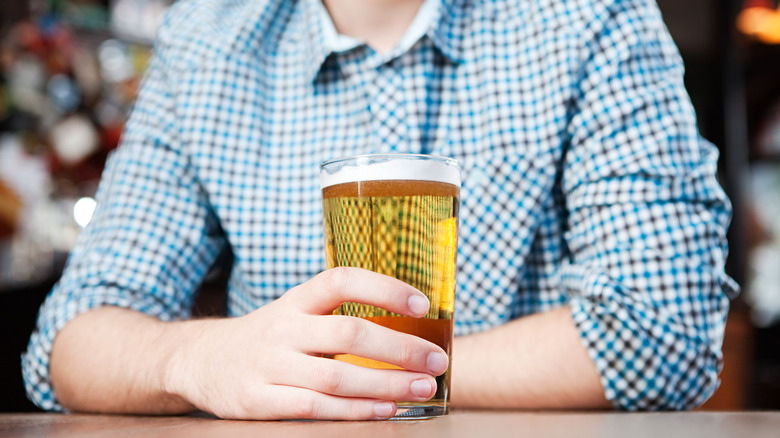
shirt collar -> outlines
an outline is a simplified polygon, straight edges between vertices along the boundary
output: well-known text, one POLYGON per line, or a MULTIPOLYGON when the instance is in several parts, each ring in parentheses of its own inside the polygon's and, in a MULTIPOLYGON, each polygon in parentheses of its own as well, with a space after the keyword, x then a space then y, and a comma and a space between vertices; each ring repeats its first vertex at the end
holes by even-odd
MULTIPOLYGON (((455 10, 452 3, 458 2, 450 0, 425 0, 409 28, 395 49, 388 54, 388 59, 393 58, 407 51, 423 36, 427 36, 440 51, 451 61, 457 63, 462 62, 462 51, 460 43, 462 36, 452 24, 455 10)), ((360 40, 339 34, 321 0, 301 0, 303 7, 303 21, 306 28, 306 56, 304 68, 308 78, 314 81, 323 64, 332 53, 341 53, 349 51, 363 45, 360 40)))
POLYGON ((434 45, 446 57, 452 62, 458 64, 464 62, 465 58, 465 50, 463 44, 464 36, 472 29, 468 29, 463 25, 465 16, 469 14, 468 8, 473 7, 473 3, 469 0, 438 0, 435 15, 435 19, 428 28, 426 34, 432 41, 434 45))

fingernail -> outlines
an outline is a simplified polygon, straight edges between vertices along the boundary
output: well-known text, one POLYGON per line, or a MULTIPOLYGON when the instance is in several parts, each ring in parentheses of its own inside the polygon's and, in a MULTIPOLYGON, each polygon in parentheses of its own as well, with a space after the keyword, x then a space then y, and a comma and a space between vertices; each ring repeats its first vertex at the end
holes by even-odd
POLYGON ((428 355, 426 364, 429 372, 433 373, 435 375, 439 375, 445 372, 449 364, 448 358, 446 354, 438 352, 433 352, 428 355))
POLYGON ((425 297, 418 295, 411 295, 408 300, 408 307, 414 314, 418 315, 422 315, 426 314, 429 308, 429 301, 425 297))
POLYGON ((374 405, 373 409, 375 414, 377 418, 389 418, 393 415, 394 407, 394 403, 390 402, 379 402, 374 405))
POLYGON ((411 382, 410 387, 412 394, 418 397, 430 397, 433 391, 433 388, 429 379, 419 379, 411 382))

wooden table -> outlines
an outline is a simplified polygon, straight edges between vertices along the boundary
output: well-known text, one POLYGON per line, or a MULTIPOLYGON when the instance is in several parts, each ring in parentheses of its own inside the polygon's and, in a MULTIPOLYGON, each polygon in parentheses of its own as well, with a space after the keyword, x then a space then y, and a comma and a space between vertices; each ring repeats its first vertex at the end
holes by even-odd
POLYGON ((456 411, 449 415, 431 420, 415 421, 358 422, 321 422, 299 421, 269 422, 231 421, 200 417, 151 417, 44 414, 0 414, 0 437, 81 437, 86 438, 109 437, 250 437, 254 438, 271 436, 325 438, 383 438, 387 437, 422 438, 454 437, 483 438, 506 437, 617 437, 622 438, 651 437, 656 438, 697 437, 716 438, 721 437, 780 438, 780 412, 700 412, 622 413, 615 412, 575 413, 492 411, 456 411))

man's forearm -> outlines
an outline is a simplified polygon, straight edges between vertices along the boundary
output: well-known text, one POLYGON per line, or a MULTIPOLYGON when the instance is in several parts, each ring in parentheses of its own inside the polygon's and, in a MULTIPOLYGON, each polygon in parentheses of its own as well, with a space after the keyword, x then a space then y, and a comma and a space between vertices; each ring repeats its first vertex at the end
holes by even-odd
POLYGON ((167 392, 165 388, 165 375, 170 355, 176 345, 186 340, 184 324, 191 325, 199 322, 165 323, 134 311, 112 307, 103 307, 82 314, 69 323, 56 337, 52 351, 50 369, 52 384, 59 401, 66 409, 77 411, 159 414, 183 413, 194 410, 193 406, 182 399, 167 392))
POLYGON ((445 372, 450 359, 440 347, 421 338, 389 329, 362 319, 331 314, 342 302, 356 302, 383 308, 407 317, 420 318, 428 312, 430 303, 423 293, 397 279, 357 268, 336 268, 328 270, 289 290, 280 298, 241 317, 171 322, 162 322, 133 311, 109 307, 92 310, 71 320, 55 337, 49 372, 55 394, 66 409, 81 411, 162 414, 181 413, 199 409, 223 418, 240 419, 340 419, 345 420, 388 419, 396 413, 396 401, 422 402, 431 398, 436 392, 435 377, 445 372), (404 370, 370 369, 326 358, 339 353, 350 354, 394 365, 404 370))
MULTIPOLYGON (((195 409, 193 405, 167 390, 166 373, 170 368, 170 356, 192 338, 187 332, 198 333, 198 338, 209 335, 206 325, 220 324, 218 320, 165 323, 133 311, 111 307, 105 307, 88 312, 71 321, 56 337, 51 358, 51 377, 58 400, 69 410, 82 411, 164 414, 189 412, 195 409)), ((456 339, 454 348, 452 404, 459 407, 521 408, 608 408, 596 369, 581 343, 567 307, 557 310, 526 317, 490 331, 456 339)))
POLYGON ((553 311, 522 318, 498 328, 474 335, 456 338, 453 350, 452 387, 452 405, 459 407, 518 408, 536 409, 541 408, 563 409, 570 408, 583 408, 588 409, 609 407, 600 382, 600 377, 580 340, 567 306, 553 311))

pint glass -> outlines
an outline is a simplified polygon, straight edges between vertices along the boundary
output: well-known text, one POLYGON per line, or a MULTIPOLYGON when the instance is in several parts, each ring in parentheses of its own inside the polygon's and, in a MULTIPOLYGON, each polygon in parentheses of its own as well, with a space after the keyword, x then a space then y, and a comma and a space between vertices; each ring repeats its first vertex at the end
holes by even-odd
MULTIPOLYGON (((428 314, 419 319, 401 316, 376 307, 355 303, 344 303, 333 313, 364 318, 386 327, 421 337, 440 346, 450 356, 453 336, 453 320, 460 181, 459 164, 453 159, 428 155, 389 154, 385 155, 365 155, 329 160, 322 164, 320 173, 323 201, 325 243, 327 268, 346 266, 363 268, 400 279, 421 291, 427 296, 431 304, 428 314)), ((396 418, 422 418, 447 414, 448 409, 450 373, 449 367, 446 373, 436 378, 437 392, 428 402, 399 402, 396 418)), ((364 358, 343 354, 333 358, 366 367, 392 369, 396 366, 364 358)))

